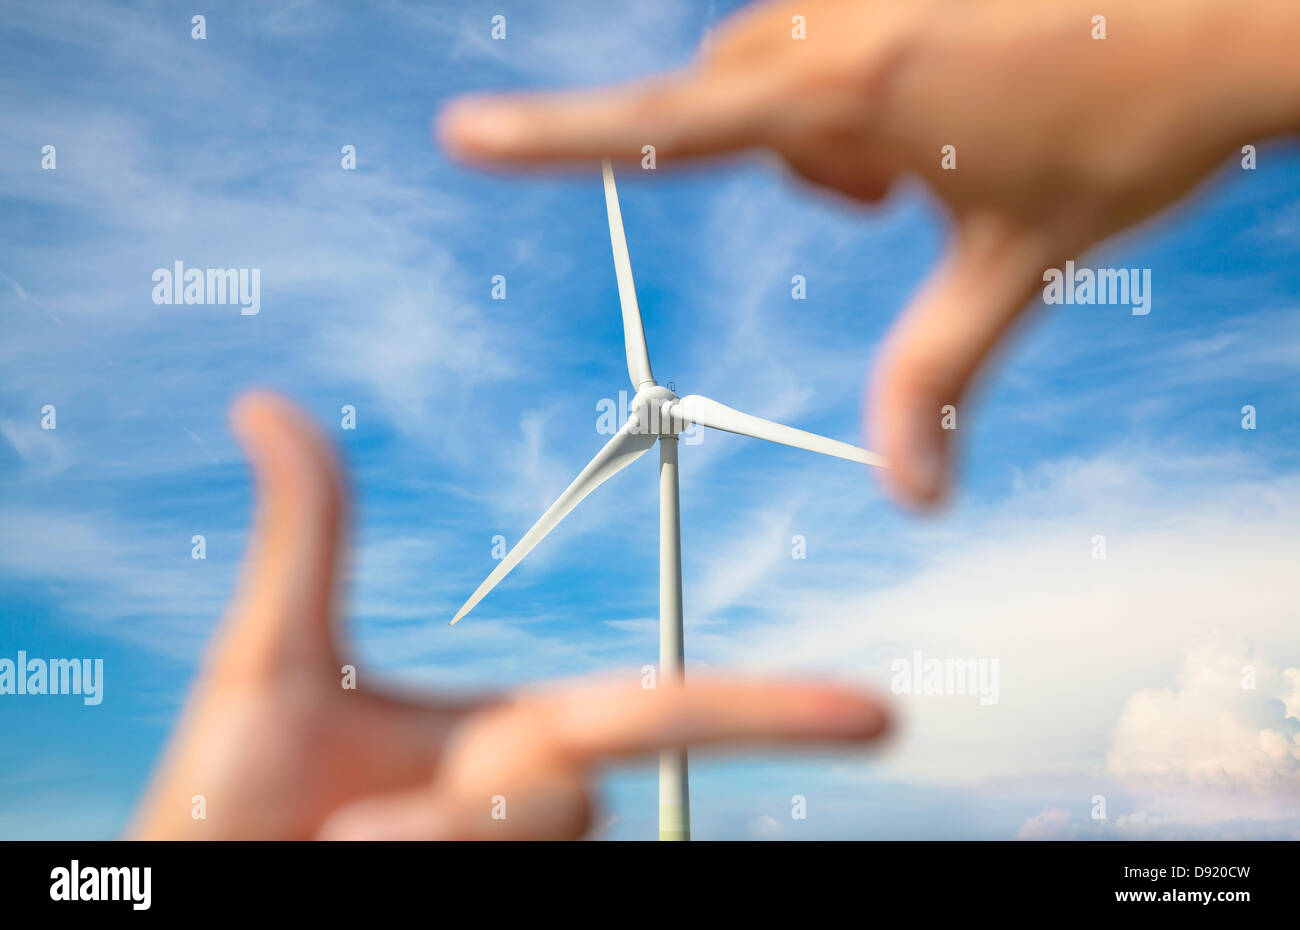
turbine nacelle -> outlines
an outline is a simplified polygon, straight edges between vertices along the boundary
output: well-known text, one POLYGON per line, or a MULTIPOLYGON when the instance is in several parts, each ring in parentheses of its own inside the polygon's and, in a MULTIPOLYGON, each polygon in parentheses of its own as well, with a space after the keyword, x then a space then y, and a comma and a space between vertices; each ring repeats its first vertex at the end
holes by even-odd
POLYGON ((678 404, 680 398, 669 389, 657 383, 640 387, 632 399, 628 425, 630 431, 637 435, 676 436, 691 425, 681 417, 678 404))

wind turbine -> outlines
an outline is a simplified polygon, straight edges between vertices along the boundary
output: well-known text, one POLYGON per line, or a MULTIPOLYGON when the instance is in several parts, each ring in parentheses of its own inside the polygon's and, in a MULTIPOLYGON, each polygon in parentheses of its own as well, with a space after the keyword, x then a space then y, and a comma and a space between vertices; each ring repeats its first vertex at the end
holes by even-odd
MULTIPOLYGON (((538 543, 593 490, 647 452, 657 441, 660 448, 660 677, 665 680, 684 681, 684 652, 678 471, 678 434, 692 423, 879 467, 886 467, 883 457, 858 447, 744 413, 700 395, 680 397, 653 379, 612 168, 608 160, 603 163, 604 188, 617 283, 622 312, 627 367, 635 392, 628 420, 479 586, 449 622, 453 626, 474 608, 538 543)), ((687 752, 683 749, 661 752, 659 770, 659 839, 664 840, 690 839, 687 752)))

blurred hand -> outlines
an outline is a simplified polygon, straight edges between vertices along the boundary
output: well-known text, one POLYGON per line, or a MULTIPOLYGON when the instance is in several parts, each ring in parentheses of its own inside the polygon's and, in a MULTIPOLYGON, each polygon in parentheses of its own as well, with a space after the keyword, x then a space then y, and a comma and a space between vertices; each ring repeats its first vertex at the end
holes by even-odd
POLYGON ((939 420, 942 405, 958 404, 977 371, 1042 282, 1042 272, 1177 199, 1239 145, 1300 128, 1300 3, 1290 0, 1115 0, 1101 5, 1089 0, 799 0, 750 7, 719 27, 692 69, 665 78, 604 91, 458 101, 441 116, 440 135, 449 151, 480 163, 517 164, 603 157, 640 160, 643 145, 654 145, 660 162, 759 146, 775 150, 803 177, 867 202, 879 199, 900 174, 919 175, 948 205, 954 218, 949 250, 881 347, 868 399, 869 443, 895 466, 881 472, 902 501, 933 504, 945 492, 953 454, 939 420), (942 148, 955 147, 955 170, 941 168, 942 148), (1105 14, 1107 38, 1092 38, 1096 14, 1105 14), (794 16, 805 18, 806 39, 792 38, 794 16))
POLYGON ((479 703, 431 702, 388 695, 364 686, 346 690, 334 627, 333 599, 343 546, 344 501, 338 468, 325 441, 298 410, 272 395, 251 395, 238 402, 233 415, 236 431, 255 467, 259 502, 256 524, 240 588, 208 655, 172 744, 136 817, 132 835, 144 839, 208 838, 471 839, 578 838, 591 824, 590 780, 595 767, 678 745, 863 742, 883 733, 885 713, 873 699, 854 691, 820 684, 788 684, 697 678, 688 684, 643 690, 638 679, 574 684, 544 692, 479 703), (493 819, 494 796, 505 798, 505 819, 493 819), (194 819, 200 795, 207 819, 194 819))

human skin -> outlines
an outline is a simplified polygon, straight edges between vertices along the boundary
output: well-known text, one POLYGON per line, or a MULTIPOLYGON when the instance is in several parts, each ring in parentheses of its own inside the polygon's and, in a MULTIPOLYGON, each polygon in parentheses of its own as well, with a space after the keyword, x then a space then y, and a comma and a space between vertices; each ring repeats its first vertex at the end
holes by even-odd
POLYGON ((346 506, 339 468, 327 443, 301 412, 275 395, 245 396, 232 411, 235 430, 254 465, 259 507, 240 586, 208 652, 173 740, 135 817, 129 836, 144 839, 567 839, 582 837, 592 823, 591 777, 600 767, 669 747, 865 743, 884 733, 887 714, 874 698, 855 689, 811 683, 771 682, 694 675, 687 686, 641 687, 641 672, 480 700, 444 700, 386 693, 360 668, 356 689, 344 688, 345 653, 336 623, 336 588, 344 547, 346 506))
POLYGON ((455 101, 439 116, 438 135, 451 154, 476 164, 521 167, 604 157, 639 162, 644 145, 655 145, 658 166, 735 150, 763 147, 777 153, 802 177, 861 201, 879 201, 900 175, 920 178, 949 208, 951 227, 948 249, 881 345, 868 382, 865 416, 868 445, 892 463, 879 473, 898 500, 926 508, 944 499, 951 481, 954 431, 941 429, 941 408, 962 402, 978 373, 1043 283, 1044 272, 1174 202, 1244 144, 1300 130, 1300 2, 1287 0, 799 0, 748 7, 715 29, 695 64, 681 73, 621 87, 572 93, 468 98, 455 101), (941 150, 950 145, 956 149, 956 170, 941 168, 941 150), (1105 15, 1107 38, 1093 39, 1093 16, 1105 15), (792 38, 792 17, 803 16, 807 38, 792 38))

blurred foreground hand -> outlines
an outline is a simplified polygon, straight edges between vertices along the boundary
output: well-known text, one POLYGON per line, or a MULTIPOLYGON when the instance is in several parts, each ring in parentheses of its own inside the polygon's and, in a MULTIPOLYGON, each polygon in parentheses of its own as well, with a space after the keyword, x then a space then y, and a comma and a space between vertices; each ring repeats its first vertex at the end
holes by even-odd
MULTIPOLYGON (((482 703, 433 702, 382 694, 364 684, 346 690, 336 636, 333 602, 343 549, 344 501, 338 466, 325 441, 299 410, 271 395, 248 395, 235 406, 235 429, 254 465, 259 502, 256 524, 240 588, 209 651, 172 744, 139 811, 131 835, 143 839, 560 839, 581 837, 591 825, 590 781, 596 767, 683 744, 859 743, 877 737, 886 727, 885 711, 872 699, 855 691, 824 685, 693 678, 688 685, 641 689, 639 677, 583 683, 482 703), (205 819, 193 817, 201 803, 205 819)), ((438 622, 441 635, 456 636, 438 622)))
MULTIPOLYGON (((879 471, 897 497, 913 505, 930 505, 944 496, 951 469, 950 430, 941 429, 941 407, 957 405, 984 361, 1043 282, 1042 273, 1179 198, 1240 145, 1300 129, 1300 3, 1295 0, 1004 0, 801 0, 755 5, 717 27, 693 68, 665 78, 610 90, 458 100, 440 117, 440 139, 454 155, 480 164, 519 165, 604 157, 639 162, 644 146, 654 145, 659 168, 674 160, 754 147, 773 149, 800 175, 863 201, 878 200, 900 174, 917 175, 947 203, 954 220, 948 252, 895 326, 876 362, 867 402, 868 446, 887 456, 894 468, 879 471)), ((890 262, 889 255, 871 255, 863 262, 890 262)))

